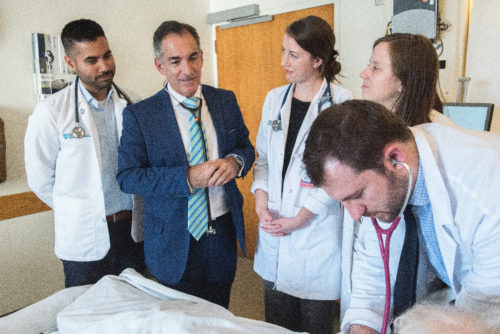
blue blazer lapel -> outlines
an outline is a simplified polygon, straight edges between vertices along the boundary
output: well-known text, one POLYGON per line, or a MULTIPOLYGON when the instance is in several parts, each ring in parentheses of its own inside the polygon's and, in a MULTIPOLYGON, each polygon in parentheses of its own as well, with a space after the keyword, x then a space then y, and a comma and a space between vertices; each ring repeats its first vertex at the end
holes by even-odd
POLYGON ((212 121, 213 125, 216 130, 218 145, 219 157, 223 157, 221 155, 223 151, 223 145, 225 144, 223 116, 223 112, 220 99, 216 95, 216 89, 206 85, 202 85, 202 93, 209 111, 212 121))

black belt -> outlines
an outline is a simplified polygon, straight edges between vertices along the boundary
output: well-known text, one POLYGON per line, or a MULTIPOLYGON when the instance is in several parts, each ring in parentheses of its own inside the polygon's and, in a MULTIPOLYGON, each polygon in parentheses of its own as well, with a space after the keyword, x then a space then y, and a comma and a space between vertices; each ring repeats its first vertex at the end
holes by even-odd
POLYGON ((132 218, 132 211, 130 210, 124 210, 113 214, 109 215, 106 216, 106 221, 112 223, 114 223, 126 220, 131 220, 132 218))

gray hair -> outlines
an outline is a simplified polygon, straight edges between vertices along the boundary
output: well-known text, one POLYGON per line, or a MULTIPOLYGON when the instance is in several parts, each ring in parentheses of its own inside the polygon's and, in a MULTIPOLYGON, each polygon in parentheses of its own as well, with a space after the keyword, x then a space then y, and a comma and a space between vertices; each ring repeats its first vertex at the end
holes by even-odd
POLYGON ((161 48, 162 41, 164 37, 170 34, 174 34, 181 35, 187 33, 191 35, 195 40, 197 44, 198 48, 200 48, 200 39, 198 34, 195 28, 188 24, 177 22, 179 21, 165 21, 157 28, 154 34, 153 39, 153 45, 155 57, 161 60, 163 56, 161 48))

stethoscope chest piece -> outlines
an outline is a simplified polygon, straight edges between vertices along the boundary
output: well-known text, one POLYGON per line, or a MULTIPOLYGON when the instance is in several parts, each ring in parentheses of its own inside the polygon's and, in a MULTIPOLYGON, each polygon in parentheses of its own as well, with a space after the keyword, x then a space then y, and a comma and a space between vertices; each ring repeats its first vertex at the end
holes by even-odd
POLYGON ((327 103, 330 103, 330 107, 333 103, 331 95, 328 91, 330 90, 328 85, 328 88, 324 95, 319 99, 318 106, 318 111, 321 111, 322 106, 327 103))
POLYGON ((76 124, 72 131, 73 136, 77 138, 83 138, 85 136, 85 132, 84 128, 80 127, 79 124, 76 124))
MULTIPOLYGON (((74 84, 75 106, 74 108, 75 126, 72 130, 72 135, 76 138, 81 138, 85 137, 85 132, 84 128, 80 126, 80 119, 78 109, 79 102, 78 95, 78 87, 79 77, 77 76, 73 84, 74 84)), ((114 83, 111 84, 114 85, 114 86, 118 95, 120 98, 124 98, 127 102, 127 106, 131 104, 131 102, 127 95, 122 92, 114 83)), ((84 108, 80 109, 80 114, 82 115, 86 112, 84 108)))
POLYGON ((268 122, 271 126, 273 131, 277 132, 278 131, 282 130, 282 126, 281 121, 280 119, 274 119, 276 120, 271 120, 268 122))

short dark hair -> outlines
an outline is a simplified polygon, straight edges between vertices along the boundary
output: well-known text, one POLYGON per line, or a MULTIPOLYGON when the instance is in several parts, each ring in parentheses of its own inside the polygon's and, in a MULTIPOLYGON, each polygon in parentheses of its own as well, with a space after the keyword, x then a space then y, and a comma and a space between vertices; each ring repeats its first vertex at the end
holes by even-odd
POLYGON ((102 28, 99 24, 94 21, 87 19, 78 19, 70 22, 66 24, 61 33, 61 38, 63 46, 67 55, 71 53, 73 46, 75 42, 89 41, 92 42, 96 41, 98 37, 106 37, 104 32, 102 28))
POLYGON ((430 122, 430 115, 432 107, 442 113, 442 103, 437 92, 437 85, 439 73, 439 60, 432 42, 424 36, 405 33, 397 33, 378 38, 372 47, 374 48, 381 43, 387 43, 392 66, 392 70, 394 74, 401 82, 402 86, 402 90, 397 99, 393 108, 394 112, 401 117, 411 126, 430 122))
POLYGON ((200 48, 200 39, 198 34, 195 28, 191 25, 172 20, 163 22, 156 30, 153 37, 153 45, 155 57, 161 60, 163 55, 162 56, 161 44, 164 37, 170 34, 174 34, 181 35, 185 33, 189 33, 195 40, 197 44, 198 48, 200 48))
POLYGON ((364 100, 351 100, 333 106, 321 112, 314 122, 307 139, 303 160, 307 172, 313 184, 317 186, 323 185, 324 179, 324 167, 326 162, 331 159, 335 159, 359 172, 371 169, 381 174, 385 173, 383 162, 383 150, 387 144, 395 142, 407 142, 413 138, 408 125, 398 116, 388 110, 383 106, 375 102, 364 100))
POLYGON ((300 47, 311 54, 314 57, 320 58, 323 62, 320 68, 321 75, 331 81, 335 80, 335 76, 341 71, 341 64, 336 60, 338 53, 335 49, 335 35, 330 25, 324 20, 316 16, 308 16, 291 23, 286 29, 286 33, 295 40, 300 47))

